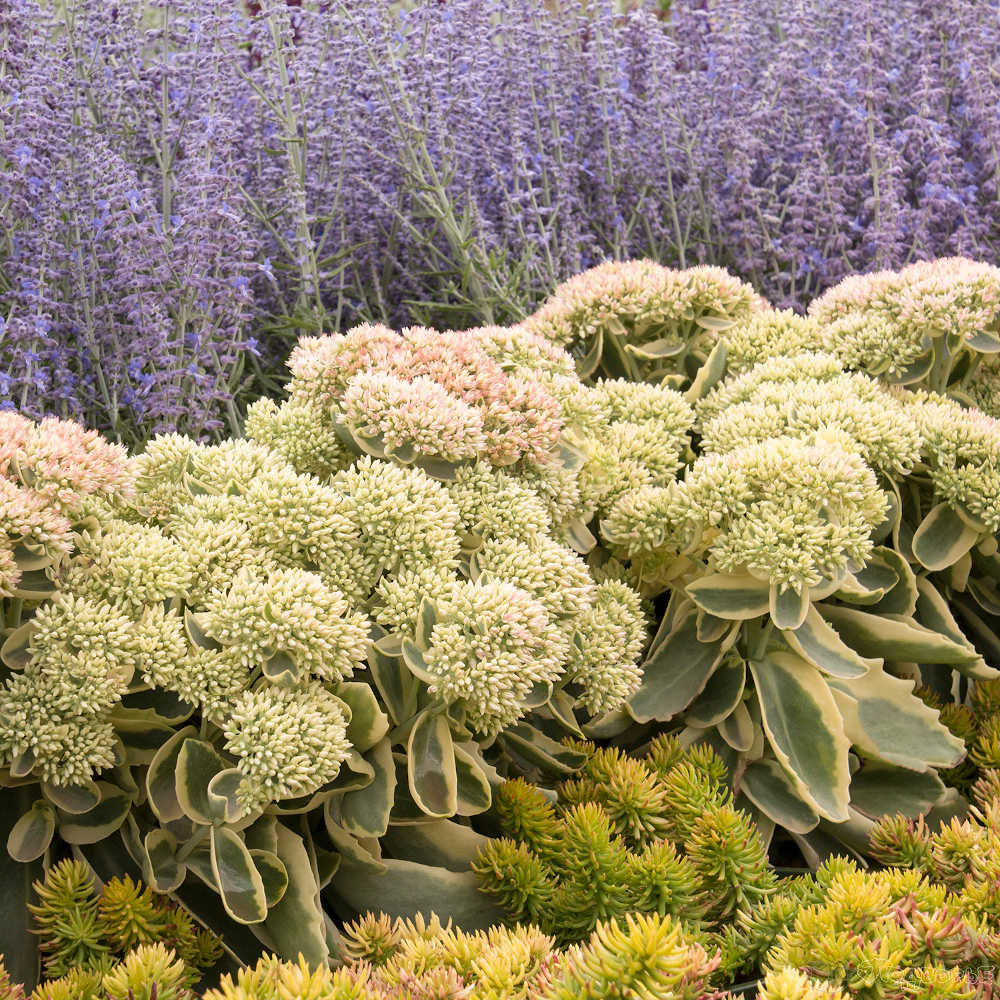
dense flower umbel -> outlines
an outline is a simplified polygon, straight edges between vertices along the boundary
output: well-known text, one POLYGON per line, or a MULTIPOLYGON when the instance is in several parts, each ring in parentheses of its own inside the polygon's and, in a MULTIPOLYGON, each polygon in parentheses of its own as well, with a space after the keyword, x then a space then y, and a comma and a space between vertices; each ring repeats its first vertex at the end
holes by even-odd
POLYGON ((757 444, 744 445, 724 454, 702 457, 692 466, 685 484, 693 506, 701 514, 710 553, 720 569, 732 572, 747 570, 782 587, 798 590, 838 576, 851 562, 863 564, 872 547, 871 535, 886 513, 887 503, 873 472, 852 448, 850 438, 820 433, 810 442, 784 436, 757 444))

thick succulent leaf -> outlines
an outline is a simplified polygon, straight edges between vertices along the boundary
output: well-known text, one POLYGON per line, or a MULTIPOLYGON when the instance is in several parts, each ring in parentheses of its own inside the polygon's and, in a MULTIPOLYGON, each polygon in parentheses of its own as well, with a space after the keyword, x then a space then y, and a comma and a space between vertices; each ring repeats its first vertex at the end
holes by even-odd
POLYGON ((946 787, 936 772, 915 773, 876 761, 869 761, 852 777, 851 790, 851 807, 872 818, 901 813, 913 817, 925 814, 939 801, 946 787))
MULTIPOLYGON (((32 990, 39 979, 39 966, 38 935, 33 933, 33 919, 27 908, 27 903, 35 901, 32 888, 33 881, 44 877, 42 861, 18 862, 0 849, 0 898, 3 908, 3 918, 0 922, 0 953, 13 982, 24 984, 27 990, 32 990)), ((0 836, 6 844, 13 828, 23 815, 31 809, 36 789, 29 787, 0 787, 0 836)))
MULTIPOLYGON (((686 394, 688 401, 693 403, 705 397, 724 376, 726 372, 728 351, 725 342, 720 340, 715 345, 701 366, 686 394)), ((709 317, 702 317, 696 320, 701 326, 709 317)), ((732 325, 731 321, 727 321, 727 327, 714 327, 714 329, 724 329, 732 325)))
POLYGON ((176 787, 177 783, 176 772, 178 755, 185 740, 198 734, 194 726, 186 726, 180 730, 169 740, 163 744, 151 762, 146 774, 146 788, 149 803, 154 813, 161 822, 168 822, 178 819, 185 814, 177 797, 176 787))
POLYGON ((896 573, 897 582, 871 610, 881 614, 894 614, 909 617, 915 613, 918 594, 917 589, 917 579, 909 563, 894 549, 879 547, 873 553, 896 573))
POLYGON ((369 647, 367 659, 370 671, 383 701, 394 723, 398 725, 413 717, 417 710, 419 683, 403 662, 401 652, 399 656, 386 654, 380 650, 378 644, 373 643, 369 647))
POLYGON ((692 610, 685 616, 667 639, 642 665, 643 679, 638 689, 627 701, 627 710, 635 721, 645 723, 654 720, 667 721, 686 708, 703 690, 725 654, 735 640, 737 627, 721 639, 711 643, 701 643, 697 636, 697 614, 692 610))
POLYGON ((244 781, 244 776, 238 768, 228 768, 215 774, 207 785, 207 798, 211 815, 215 823, 237 823, 244 811, 238 797, 239 788, 244 781))
POLYGON ((958 671, 966 676, 979 680, 987 680, 1000 677, 1000 672, 988 666, 957 623, 947 602, 930 580, 922 577, 917 582, 918 595, 916 609, 916 613, 921 623, 928 628, 944 635, 967 650, 972 659, 955 667, 958 671))
POLYGON ((244 842, 250 851, 260 850, 277 853, 277 819, 272 815, 264 815, 259 817, 243 831, 244 842))
POLYGON ((219 651, 223 647, 206 632, 204 626, 206 617, 205 613, 197 613, 186 609, 184 617, 185 629, 189 639, 195 646, 212 651, 219 651))
POLYGON ((32 862, 42 857, 49 846, 54 835, 56 823, 56 814, 51 804, 41 799, 35 802, 32 807, 17 820, 7 837, 7 852, 13 860, 23 863, 32 862))
POLYGON ((584 355, 576 359, 576 368, 579 378, 584 381, 592 376, 600 363, 603 350, 603 330, 598 330, 597 334, 593 337, 584 355))
MULTIPOLYGON (((357 837, 347 832, 339 823, 340 816, 336 800, 330 800, 324 808, 324 826, 331 844, 340 855, 342 860, 342 867, 377 872, 385 872, 385 866, 379 857, 366 848, 357 837)), ((376 839, 373 843, 380 844, 376 839)))
POLYGON ((194 822, 207 825, 214 822, 214 808, 208 794, 208 785, 216 775, 230 766, 208 742, 188 737, 180 744, 175 771, 175 794, 184 814, 194 822))
POLYGON ((521 723, 506 729, 500 738, 507 752, 540 769, 544 772, 554 775, 565 775, 573 773, 580 768, 586 759, 586 755, 547 736, 539 730, 525 723, 521 723))
POLYGON ((291 686, 297 683, 305 676, 305 672, 290 654, 280 649, 262 663, 262 673, 272 683, 284 686, 291 686))
POLYGON ((270 909, 263 925, 278 952, 288 958, 301 954, 315 967, 324 965, 329 956, 318 886, 307 848, 301 837, 280 823, 277 827, 278 842, 276 854, 286 872, 287 886, 280 900, 270 909))
POLYGON ((398 859, 385 859, 385 873, 378 874, 341 867, 324 893, 333 895, 355 912, 381 911, 393 918, 411 918, 419 912, 448 914, 455 926, 466 931, 484 930, 505 920, 504 911, 480 891, 478 878, 470 871, 457 872, 398 859))
MULTIPOLYGON (((327 788, 338 794, 356 791, 367 787, 374 780, 375 774, 373 765, 356 751, 352 750, 341 768, 337 777, 327 788)), ((292 805, 291 809, 282 809, 281 812, 294 812, 305 811, 295 807, 296 800, 289 800, 281 806, 292 805)), ((312 802, 302 804, 312 809, 312 802)))
POLYGON ((457 778, 457 790, 458 802, 456 813, 461 816, 473 816, 486 811, 492 803, 492 792, 487 776, 476 757, 456 745, 454 749, 457 778))
MULTIPOLYGON (((426 596, 421 599, 414 632, 414 637, 417 644, 421 649, 427 649, 430 643, 431 635, 438 619, 438 609, 435 601, 426 596)), ((401 654, 401 642, 400 644, 400 656, 401 654)))
POLYGON ((819 609, 824 618, 832 625, 843 640, 862 656, 904 662, 924 662, 960 665, 974 661, 977 657, 964 646, 937 632, 923 627, 913 620, 873 614, 846 607, 822 604, 819 609))
POLYGON ((447 718, 443 714, 426 709, 417 719, 410 733, 407 744, 407 768, 410 793, 414 800, 427 815, 438 817, 454 816, 457 809, 457 776, 453 741, 447 718))
POLYGON ((427 668, 423 650, 414 642, 408 638, 404 638, 401 645, 403 662, 416 679, 426 684, 434 684, 438 678, 427 668))
POLYGON ((831 679, 830 685, 842 717, 846 734, 855 746, 879 759, 913 771, 925 771, 930 767, 950 767, 957 763, 965 753, 964 741, 953 735, 940 721, 938 712, 913 695, 914 681, 893 677, 881 669, 869 671, 864 677, 848 681, 831 679))
POLYGON ((864 658, 843 642, 835 629, 827 623, 814 607, 810 608, 804 621, 796 630, 783 632, 784 638, 795 652, 823 672, 835 677, 848 678, 863 676, 871 668, 881 666, 882 660, 864 658))
POLYGON ((555 689, 549 699, 548 708, 555 720, 568 731, 584 739, 584 734, 576 717, 574 706, 574 698, 562 689, 555 689))
POLYGON ((335 694, 350 707, 350 721, 347 732, 348 739, 357 751, 363 754, 373 747, 385 736, 389 729, 389 720, 380 707, 370 685, 362 682, 348 682, 340 684, 335 694))
POLYGON ((121 826, 131 809, 132 801, 129 795, 114 785, 103 781, 97 783, 101 796, 100 801, 93 809, 81 814, 69 814, 60 812, 58 828, 60 837, 69 844, 80 845, 92 844, 109 836, 121 826))
POLYGON ((795 833, 806 833, 819 823, 819 815, 798 793, 795 786, 785 771, 774 759, 764 759, 749 764, 743 773, 740 784, 740 791, 759 809, 777 824, 795 833))
POLYGON ((25 571, 20 577, 17 584, 12 591, 12 596, 16 599, 28 601, 42 601, 52 596, 56 591, 57 587, 45 569, 25 571))
POLYGON ((746 677, 746 665, 742 658, 731 652, 713 673, 705 688, 689 707, 685 715, 685 720, 689 725, 707 728, 717 724, 730 715, 742 699, 746 677))
POLYGON ((227 827, 212 827, 210 845, 212 872, 219 889, 225 909, 233 919, 240 923, 251 924, 264 920, 267 915, 266 896, 262 879, 253 862, 252 857, 239 835, 227 827))
POLYGON ((95 781, 89 781, 84 784, 72 786, 58 786, 47 783, 42 784, 42 792, 49 801, 63 812, 71 814, 82 814, 94 808, 100 802, 100 791, 95 781))
POLYGON ((287 889, 288 881, 287 869, 274 852, 258 849, 249 849, 255 867, 260 874, 264 889, 268 911, 282 899, 287 889))
POLYGON ((661 338, 639 345, 630 343, 625 345, 625 350, 635 358, 654 361, 666 358, 674 357, 683 352, 686 346, 684 342, 673 338, 661 338))
POLYGON ((717 728, 719 733, 727 744, 738 753, 745 754, 751 751, 755 742, 756 728, 745 704, 740 702, 729 715, 718 723, 717 728))
POLYGON ((387 831, 396 789, 396 773, 390 742, 384 738, 366 754, 366 759, 373 769, 372 781, 364 788, 344 794, 340 802, 340 823, 348 831, 358 837, 380 837, 387 831))
POLYGON ((154 891, 165 894, 173 892, 183 883, 186 873, 185 865, 176 858, 178 846, 176 838, 166 830, 157 828, 147 833, 143 841, 143 878, 154 891))
POLYGON ((160 748, 175 734, 175 727, 151 709, 130 709, 118 704, 109 714, 112 723, 125 748, 125 762, 131 765, 143 765, 151 762, 160 748))
POLYGON ((483 846, 489 842, 489 838, 460 823, 448 820, 438 820, 417 826, 391 827, 382 842, 394 858, 415 862, 423 865, 438 866, 454 872, 467 872, 483 846))
POLYGON ((770 610, 770 587, 767 583, 747 574, 709 574, 687 585, 686 592, 699 608, 718 618, 737 621, 759 617, 770 610))
POLYGON ((750 662, 768 740, 779 762, 788 774, 798 792, 819 814, 835 821, 846 820, 849 782, 848 755, 850 747, 834 697, 822 675, 810 664, 796 654, 770 650, 762 659, 750 662))
POLYGON ((939 571, 951 566, 969 551, 979 538, 980 533, 965 522, 948 503, 938 503, 927 515, 915 531, 912 542, 912 551, 917 560, 928 570, 939 571))
POLYGON ((21 670, 31 662, 32 658, 28 648, 32 636, 36 628, 36 623, 32 620, 13 630, 0 647, 0 661, 11 670, 21 670))
POLYGON ((697 636, 700 642, 712 642, 720 639, 732 628, 732 621, 716 617, 699 608, 697 614, 697 636))
POLYGON ((809 592, 806 588, 800 593, 791 588, 780 589, 776 584, 772 584, 769 591, 769 609, 771 617, 776 627, 783 630, 795 630, 804 622, 811 607, 809 592))

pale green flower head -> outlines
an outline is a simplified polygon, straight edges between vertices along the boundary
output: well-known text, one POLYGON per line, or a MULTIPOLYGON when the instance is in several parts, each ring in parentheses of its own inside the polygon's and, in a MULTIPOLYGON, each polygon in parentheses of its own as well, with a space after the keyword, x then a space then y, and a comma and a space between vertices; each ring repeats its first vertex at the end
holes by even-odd
POLYGON ((349 498, 354 520, 361 532, 367 557, 389 571, 402 567, 431 563, 443 566, 454 565, 460 550, 460 512, 448 490, 421 470, 374 459, 366 456, 358 460, 354 466, 336 476, 332 484, 349 498))
POLYGON ((429 692, 445 703, 459 703, 464 709, 466 721, 478 733, 490 735, 517 721, 524 713, 523 702, 535 684, 557 681, 564 668, 567 645, 564 635, 551 621, 542 605, 521 589, 502 581, 492 580, 484 584, 466 583, 457 585, 450 596, 438 604, 438 619, 430 634, 425 660, 428 672, 435 677, 429 692))
POLYGON ((33 658, 25 671, 44 678, 54 689, 52 697, 59 699, 67 711, 98 711, 113 705, 130 682, 136 665, 138 646, 131 616, 118 607, 103 601, 64 593, 59 598, 39 608, 34 618, 28 649, 33 658))
POLYGON ((493 533, 509 537, 529 537, 549 530, 552 523, 551 509, 536 492, 518 477, 480 461, 472 465, 459 467, 452 482, 446 484, 449 494, 458 507, 462 530, 465 534, 483 536, 493 533))
POLYGON ((242 498, 235 496, 203 495, 177 507, 165 525, 167 532, 184 551, 192 570, 191 581, 187 589, 186 602, 190 607, 202 608, 213 590, 224 590, 243 566, 253 566, 264 570, 277 567, 268 550, 254 544, 249 529, 242 498))
POLYGON ((536 536, 528 541, 499 537, 488 538, 471 559, 475 571, 514 585, 527 593, 540 603, 553 620, 572 618, 592 606, 596 596, 596 587, 584 560, 569 548, 545 536, 536 536))
POLYGON ((827 382, 838 378, 844 374, 843 364, 831 354, 819 352, 809 352, 788 356, 781 356, 769 359, 740 374, 729 377, 697 404, 697 418, 701 426, 718 414, 737 403, 755 401, 762 390, 770 393, 779 392, 790 383, 803 382, 827 382))
POLYGON ((530 331, 523 326, 486 326, 465 331, 465 335, 473 336, 486 353, 508 371, 526 370, 533 377, 557 376, 575 378, 575 367, 571 355, 548 339, 530 331))
POLYGON ((206 632, 220 644, 230 649, 250 671, 276 656, 293 660, 297 681, 310 673, 326 681, 339 681, 350 676, 367 654, 368 624, 366 617, 352 608, 341 594, 327 587, 319 576, 301 569, 278 569, 266 572, 246 567, 238 573, 228 591, 210 596, 202 623, 206 632))
POLYGON ((256 478, 244 494, 249 537, 255 546, 270 553, 275 562, 288 568, 297 567, 316 572, 326 584, 359 604, 365 601, 377 580, 379 569, 377 562, 367 553, 352 501, 348 495, 338 488, 320 483, 315 477, 295 473, 291 467, 283 465, 256 478))
POLYGON ((169 671, 164 673, 161 686, 175 692, 186 702, 200 706, 205 714, 217 724, 224 718, 235 700, 245 692, 252 679, 252 674, 235 648, 214 650, 188 645, 184 655, 173 663, 169 671))
POLYGON ((608 420, 615 421, 640 422, 651 421, 661 426, 664 435, 672 440, 676 449, 681 450, 686 446, 689 431, 694 423, 694 412, 682 393, 665 386, 631 382, 623 379, 599 380, 590 391, 601 404, 608 420))
POLYGON ((373 619, 389 631, 398 631, 411 634, 417 621, 421 603, 425 597, 435 600, 446 599, 458 583, 453 568, 426 563, 415 568, 402 567, 395 572, 383 575, 376 587, 370 605, 370 613, 373 619))
POLYGON ((800 315, 791 310, 768 310, 754 313, 725 331, 722 337, 727 349, 727 371, 732 375, 743 373, 760 363, 778 356, 792 356, 808 352, 824 351, 820 325, 814 318, 800 315))
POLYGON ((702 448, 704 453, 723 453, 742 446, 785 435, 806 438, 824 428, 838 429, 852 439, 867 462, 876 469, 890 475, 907 475, 920 456, 921 435, 906 407, 875 381, 862 374, 843 374, 832 379, 789 382, 764 382, 758 385, 752 399, 732 404, 705 422, 702 427, 702 448))
POLYGON ((994 533, 1000 530, 1000 422, 975 409, 965 409, 958 403, 945 397, 924 393, 900 395, 909 403, 909 408, 923 435, 925 462, 935 489, 943 499, 961 508, 982 522, 986 529, 994 533))
POLYGON ((693 509, 687 490, 682 482, 672 482, 664 486, 645 486, 626 492, 619 498, 601 523, 601 535, 614 556, 630 563, 629 577, 642 594, 655 595, 665 590, 674 574, 678 556, 690 548, 700 535, 700 514, 693 509))
POLYGON ((338 437, 328 407, 324 407, 306 398, 293 396, 279 405, 272 400, 263 398, 251 404, 246 413, 245 432, 248 439, 273 451, 300 473, 312 474, 322 479, 349 465, 352 457, 338 437))
POLYGON ((872 549, 871 535, 886 514, 887 502, 872 470, 843 434, 822 430, 810 441, 784 437, 744 446, 727 453, 702 457, 690 468, 685 485, 694 510, 701 514, 704 541, 716 568, 728 572, 748 572, 781 588, 800 591, 865 563, 872 549))
POLYGON ((237 795, 247 814, 274 801, 310 794, 335 779, 351 751, 347 735, 348 718, 341 701, 320 683, 311 683, 303 688, 287 688, 267 685, 245 692, 235 699, 222 727, 227 751, 237 758, 237 766, 244 777, 237 795))
POLYGON ((156 527, 113 520, 97 532, 81 534, 78 544, 79 558, 67 576, 66 587, 81 596, 104 600, 120 608, 132 617, 138 616, 146 606, 184 596, 192 580, 192 567, 187 556, 187 551, 156 527))
POLYGON ((546 463, 526 463, 521 470, 518 478, 524 485, 538 496, 548 511, 554 537, 560 538, 568 522, 577 519, 587 522, 593 516, 595 505, 590 496, 581 489, 579 472, 572 471, 564 465, 555 461, 546 463))
POLYGON ((39 779, 60 787, 83 784, 95 774, 114 765, 116 740, 114 729, 103 715, 65 709, 64 692, 54 689, 47 680, 37 675, 15 673, 0 692, 0 761, 8 763, 25 754, 32 754, 34 764, 33 772, 39 779))
POLYGON ((643 674, 637 663, 646 642, 646 624, 639 594, 620 581, 608 580, 597 586, 594 603, 575 619, 576 637, 571 647, 567 676, 582 688, 580 703, 594 716, 618 709, 639 686, 643 674))

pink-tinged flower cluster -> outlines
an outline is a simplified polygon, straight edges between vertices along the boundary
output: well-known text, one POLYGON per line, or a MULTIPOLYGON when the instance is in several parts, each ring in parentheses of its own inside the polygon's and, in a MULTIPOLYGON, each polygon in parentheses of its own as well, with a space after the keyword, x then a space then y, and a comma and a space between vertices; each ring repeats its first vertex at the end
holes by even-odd
POLYGON ((85 429, 75 422, 49 417, 25 430, 21 425, 16 425, 17 445, 0 453, 0 468, 70 515, 79 513, 88 497, 97 495, 105 497, 130 494, 132 487, 132 476, 126 450, 122 446, 110 443, 96 431, 85 429))
POLYGON ((945 336, 962 339, 982 333, 1000 337, 1000 268, 961 257, 952 257, 915 263, 897 272, 883 271, 849 277, 825 293, 810 306, 810 314, 824 324, 843 317, 862 314, 890 320, 906 330, 912 343, 930 349, 930 340, 945 336))
POLYGON ((88 431, 75 423, 48 417, 38 424, 12 411, 0 411, 0 596, 11 596, 22 575, 16 550, 22 546, 36 569, 40 558, 50 563, 70 553, 73 547, 70 518, 80 514, 88 497, 98 495, 108 498, 116 494, 128 494, 132 488, 132 479, 124 448, 109 443, 94 431, 88 431))
POLYGON ((562 345, 585 340, 602 331, 628 334, 631 339, 657 339, 672 335, 681 336, 699 330, 699 319, 711 330, 713 319, 722 322, 743 318, 768 307, 750 286, 721 268, 705 266, 676 271, 649 260, 610 261, 575 276, 558 286, 548 300, 522 324, 529 331, 562 345))
POLYGON ((385 326, 365 324, 351 329, 345 335, 306 337, 300 338, 289 359, 288 366, 292 374, 291 390, 296 394, 328 405, 342 395, 351 377, 359 372, 391 366, 406 352, 399 334, 385 326))
MULTIPOLYGON (((410 446, 420 455, 458 462, 482 456, 498 467, 512 465, 524 457, 543 463, 556 445, 562 431, 559 402, 534 370, 503 355, 503 342, 478 330, 443 332, 416 326, 397 334, 382 326, 361 326, 342 336, 305 339, 292 355, 293 394, 327 408, 338 404, 349 427, 364 434, 377 435, 394 451, 410 446)), ((544 352, 527 334, 511 344, 527 354, 544 352)))
POLYGON ((453 396, 427 376, 420 376, 409 382, 383 372, 363 372, 350 381, 342 402, 345 421, 363 435, 380 438, 388 452, 411 447, 421 454, 453 462, 472 460, 485 446, 482 416, 475 408, 453 396))

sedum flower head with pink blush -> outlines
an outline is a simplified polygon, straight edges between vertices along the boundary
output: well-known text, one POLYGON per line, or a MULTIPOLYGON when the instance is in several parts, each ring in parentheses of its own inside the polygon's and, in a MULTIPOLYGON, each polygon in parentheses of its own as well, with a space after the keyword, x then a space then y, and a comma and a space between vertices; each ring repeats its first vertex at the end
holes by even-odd
POLYGON ((272 412, 254 411, 251 432, 262 440, 284 422, 284 409, 305 407, 319 416, 315 430, 318 442, 331 451, 335 435, 356 451, 408 462, 427 460, 456 464, 482 459, 502 468, 525 460, 544 464, 564 433, 560 402, 548 383, 553 375, 572 371, 572 359, 558 348, 519 328, 505 333, 498 328, 442 332, 423 327, 410 327, 397 334, 383 326, 360 326, 343 335, 303 339, 289 362, 293 375, 290 400, 272 412), (539 358, 542 366, 536 370, 530 362, 539 358))
POLYGON ((132 488, 131 475, 126 451, 122 446, 110 443, 96 431, 85 429, 75 422, 49 417, 29 429, 15 428, 15 446, 0 454, 0 464, 23 483, 47 498, 69 515, 81 513, 89 496, 110 498, 116 495, 128 495, 132 488))
POLYGON ((751 286, 721 268, 702 266, 677 271, 648 260, 609 261, 564 281, 537 311, 523 322, 525 330, 571 348, 580 357, 581 373, 588 377, 596 369, 611 377, 625 376, 637 382, 674 374, 686 380, 692 374, 689 356, 702 362, 712 350, 721 331, 767 307, 751 286))
POLYGON ((951 372, 963 351, 994 353, 1000 349, 1000 268, 959 256, 915 263, 898 271, 882 271, 848 277, 812 303, 808 313, 822 325, 825 349, 835 353, 846 365, 905 384, 933 380, 931 387, 941 392, 948 386, 951 372))

